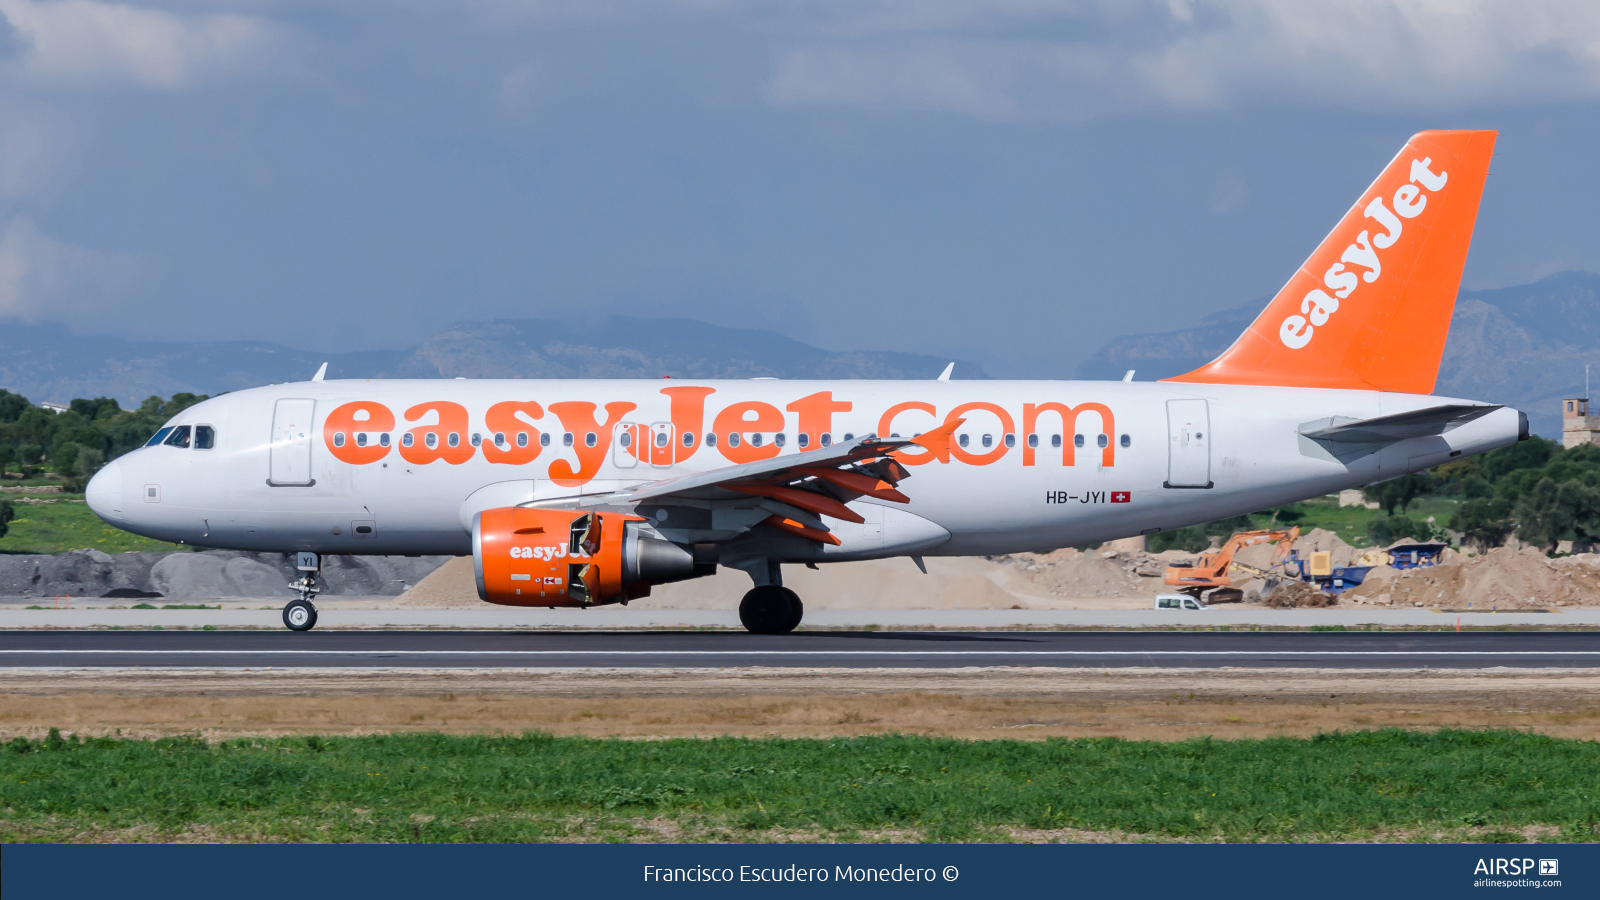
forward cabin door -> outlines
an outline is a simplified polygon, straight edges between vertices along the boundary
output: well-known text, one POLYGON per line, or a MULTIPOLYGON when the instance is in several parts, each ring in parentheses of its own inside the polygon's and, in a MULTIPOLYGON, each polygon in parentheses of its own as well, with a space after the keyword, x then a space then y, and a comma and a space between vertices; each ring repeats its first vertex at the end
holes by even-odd
POLYGON ((1209 474, 1210 464, 1209 448, 1211 441, 1207 400, 1202 399, 1167 400, 1169 431, 1169 473, 1165 488, 1210 488, 1212 484, 1209 474))
POLYGON ((270 448, 270 471, 268 483, 273 486, 309 486, 315 483, 311 475, 311 436, 315 401, 308 399, 279 399, 275 406, 272 427, 272 440, 270 448))

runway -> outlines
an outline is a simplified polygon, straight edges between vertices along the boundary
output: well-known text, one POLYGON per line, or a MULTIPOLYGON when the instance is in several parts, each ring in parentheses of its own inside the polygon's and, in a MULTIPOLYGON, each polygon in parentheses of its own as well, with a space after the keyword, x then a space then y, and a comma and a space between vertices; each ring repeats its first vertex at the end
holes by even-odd
POLYGON ((1188 668, 1253 667, 1382 668, 1600 668, 1600 634, 1589 632, 908 632, 803 632, 779 637, 720 632, 255 632, 85 631, 14 632, 0 632, 0 668, 164 667, 201 668, 366 668, 477 669, 503 667, 580 668, 768 668, 1147 667, 1188 668))

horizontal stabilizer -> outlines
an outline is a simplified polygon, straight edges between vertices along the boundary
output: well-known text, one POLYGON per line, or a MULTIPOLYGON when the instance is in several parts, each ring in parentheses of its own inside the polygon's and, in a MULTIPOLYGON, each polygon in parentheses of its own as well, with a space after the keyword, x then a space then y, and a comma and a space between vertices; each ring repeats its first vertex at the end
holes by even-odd
POLYGON ((1337 417, 1306 423, 1300 427, 1300 433, 1309 439, 1344 444, 1385 444, 1412 438, 1437 435, 1501 409, 1500 405, 1451 404, 1363 420, 1354 420, 1337 417))

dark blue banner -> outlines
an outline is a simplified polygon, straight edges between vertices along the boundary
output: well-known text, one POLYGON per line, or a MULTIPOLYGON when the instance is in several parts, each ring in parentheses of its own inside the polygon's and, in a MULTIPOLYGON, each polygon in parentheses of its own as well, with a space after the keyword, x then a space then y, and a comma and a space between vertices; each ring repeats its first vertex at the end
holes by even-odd
POLYGON ((217 893, 233 900, 252 898, 460 897, 486 893, 498 898, 560 894, 589 897, 878 896, 978 897, 1010 895, 1185 899, 1200 897, 1411 898, 1519 896, 1554 891, 1554 897, 1600 897, 1600 845, 1000 845, 852 845, 224 846, 220 845, 4 846, 0 886, 8 898, 72 895, 135 898, 217 893))

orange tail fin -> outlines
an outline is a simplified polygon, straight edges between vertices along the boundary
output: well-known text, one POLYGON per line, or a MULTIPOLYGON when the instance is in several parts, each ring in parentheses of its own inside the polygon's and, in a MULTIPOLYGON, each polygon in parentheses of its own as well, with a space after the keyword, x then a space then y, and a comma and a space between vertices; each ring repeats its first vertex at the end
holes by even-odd
POLYGON ((1428 131, 1414 136, 1242 336, 1214 362, 1168 381, 1374 390, 1426 394, 1433 390, 1497 133, 1493 131, 1428 131))

